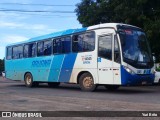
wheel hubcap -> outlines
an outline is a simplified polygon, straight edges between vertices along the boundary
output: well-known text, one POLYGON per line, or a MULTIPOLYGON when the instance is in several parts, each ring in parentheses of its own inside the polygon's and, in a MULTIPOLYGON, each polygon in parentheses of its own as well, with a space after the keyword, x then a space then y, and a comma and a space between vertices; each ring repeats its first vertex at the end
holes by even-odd
POLYGON ((29 86, 31 83, 31 78, 32 77, 28 76, 26 78, 26 82, 29 86))
POLYGON ((93 84, 93 79, 90 77, 85 77, 83 81, 83 84, 85 88, 91 88, 92 87, 94 83, 93 84))

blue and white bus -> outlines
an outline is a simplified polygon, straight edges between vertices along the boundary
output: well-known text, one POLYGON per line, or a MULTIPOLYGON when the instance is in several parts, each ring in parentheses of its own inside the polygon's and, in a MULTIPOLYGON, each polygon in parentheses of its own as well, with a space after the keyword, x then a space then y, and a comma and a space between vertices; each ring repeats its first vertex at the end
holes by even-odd
POLYGON ((92 91, 96 89, 97 85, 104 85, 108 89, 114 90, 121 86, 144 85, 152 84, 154 80, 154 69, 153 60, 149 45, 147 41, 146 36, 143 30, 137 27, 131 25, 116 23, 105 23, 84 28, 80 29, 71 29, 42 36, 30 39, 26 41, 13 44, 6 46, 5 69, 6 74, 6 78, 14 80, 24 80, 26 86, 31 87, 37 85, 42 82, 43 83, 48 83, 48 85, 54 87, 58 86, 61 82, 66 83, 72 83, 79 84, 80 88, 85 91, 92 91))

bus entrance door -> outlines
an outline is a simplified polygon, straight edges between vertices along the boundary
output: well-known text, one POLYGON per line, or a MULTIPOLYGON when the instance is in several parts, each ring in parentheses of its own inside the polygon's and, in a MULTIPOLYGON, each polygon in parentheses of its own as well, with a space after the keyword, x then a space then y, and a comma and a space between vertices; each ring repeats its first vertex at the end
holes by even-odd
POLYGON ((108 35, 99 36, 98 43, 98 70, 99 84, 113 84, 113 71, 112 67, 113 69, 112 53, 112 34, 106 34, 108 35))

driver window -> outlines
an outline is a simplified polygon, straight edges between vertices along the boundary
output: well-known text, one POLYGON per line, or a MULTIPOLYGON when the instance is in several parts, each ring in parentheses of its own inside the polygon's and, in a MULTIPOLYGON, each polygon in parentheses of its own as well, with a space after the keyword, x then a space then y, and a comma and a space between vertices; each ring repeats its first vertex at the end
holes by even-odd
POLYGON ((114 39, 114 60, 115 62, 120 63, 121 61, 120 56, 120 52, 118 42, 117 36, 115 34, 114 39))

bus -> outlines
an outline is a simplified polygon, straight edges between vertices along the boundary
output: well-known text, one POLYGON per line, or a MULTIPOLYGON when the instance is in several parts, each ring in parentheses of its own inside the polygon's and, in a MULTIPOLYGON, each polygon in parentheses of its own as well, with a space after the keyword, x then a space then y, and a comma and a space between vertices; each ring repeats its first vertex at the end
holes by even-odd
POLYGON ((106 23, 79 29, 71 29, 59 32, 57 32, 37 37, 29 39, 29 40, 8 45, 6 47, 5 68, 6 78, 14 80, 23 80, 28 88, 29 87, 37 86, 40 83, 48 83, 49 86, 54 87, 58 87, 62 83, 68 83, 79 84, 80 88, 84 91, 94 91, 98 85, 103 85, 109 90, 115 90, 122 86, 130 86, 149 85, 154 82, 154 67, 153 60, 150 48, 146 36, 144 32, 141 28, 134 26, 126 24, 116 23, 106 23))

